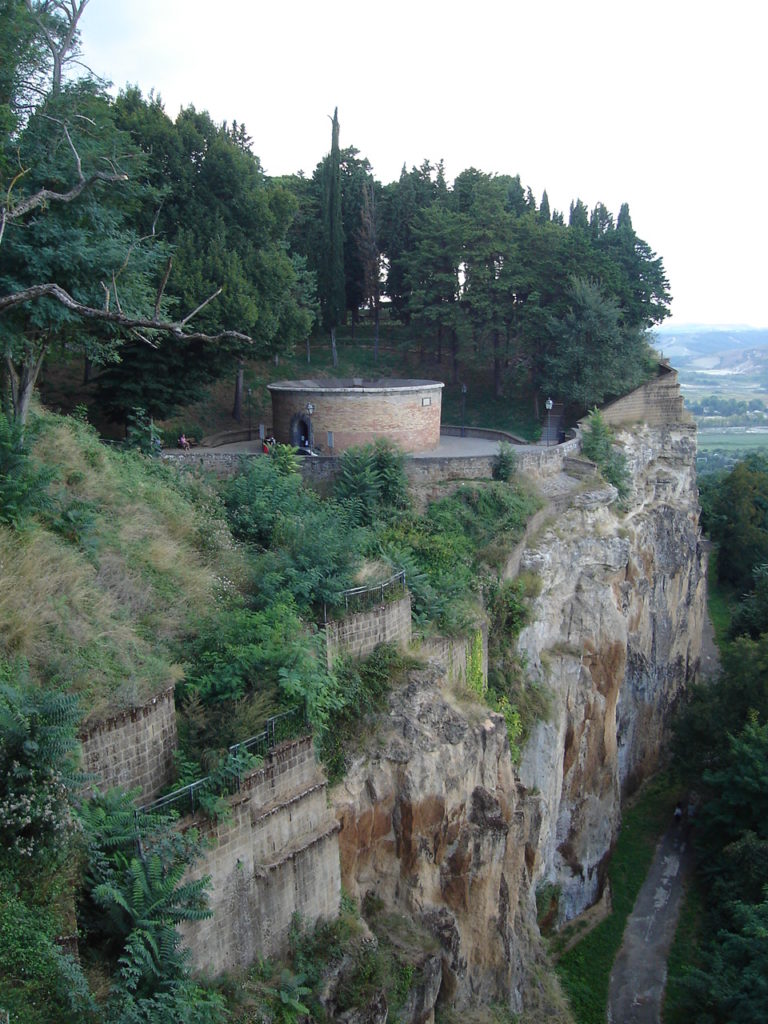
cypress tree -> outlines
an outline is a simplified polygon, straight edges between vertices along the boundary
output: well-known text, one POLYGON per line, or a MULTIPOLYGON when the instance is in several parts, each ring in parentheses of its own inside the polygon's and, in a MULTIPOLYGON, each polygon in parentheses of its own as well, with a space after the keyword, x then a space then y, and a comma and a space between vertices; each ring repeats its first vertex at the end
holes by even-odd
POLYGON ((320 278, 320 297, 324 329, 330 330, 333 366, 337 367, 336 328, 343 318, 345 307, 345 282, 343 248, 343 228, 342 211, 338 109, 336 107, 332 121, 332 140, 330 153, 324 160, 322 177, 323 191, 322 195, 323 237, 324 242, 320 278))

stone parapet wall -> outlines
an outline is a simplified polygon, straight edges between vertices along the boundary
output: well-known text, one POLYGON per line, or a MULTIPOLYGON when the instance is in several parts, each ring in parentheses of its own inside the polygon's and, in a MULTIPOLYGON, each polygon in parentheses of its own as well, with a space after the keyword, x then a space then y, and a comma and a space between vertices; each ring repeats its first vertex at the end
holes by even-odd
POLYGON ((677 371, 662 362, 658 376, 627 395, 603 407, 601 411, 604 421, 611 426, 618 426, 633 423, 644 423, 651 427, 678 424, 690 421, 691 417, 684 409, 684 400, 679 387, 677 371))
MULTIPOLYGON (((219 478, 226 479, 236 475, 240 467, 240 460, 244 453, 232 452, 198 451, 194 449, 190 452, 163 451, 161 457, 163 461, 175 463, 178 468, 186 471, 211 473, 219 478)), ((245 457, 254 457, 249 454, 245 457)))
MULTIPOLYGON (((416 487, 455 480, 490 479, 498 458, 494 455, 461 457, 431 456, 407 460, 405 464, 406 475, 410 483, 416 487)), ((559 445, 550 447, 518 446, 512 448, 518 470, 532 477, 545 477, 562 472, 564 460, 580 451, 581 440, 574 438, 559 445)))
POLYGON ((264 764, 245 780, 241 791, 230 799, 231 818, 215 824, 199 816, 184 821, 184 827, 197 827, 210 843, 190 878, 211 875, 210 920, 186 923, 181 929, 184 942, 191 950, 195 969, 215 975, 224 971, 248 967, 259 958, 278 956, 286 951, 291 921, 298 912, 307 926, 338 915, 341 889, 337 832, 339 827, 327 806, 325 779, 315 760, 311 736, 281 744, 266 756, 264 764))
POLYGON ((411 596, 407 593, 398 600, 386 602, 368 610, 350 615, 338 621, 328 622, 325 628, 327 657, 329 668, 339 655, 346 654, 359 659, 370 653, 381 643, 393 643, 404 649, 411 643, 411 596))
MULTIPOLYGON (((491 455, 465 457, 427 456, 406 459, 405 470, 410 483, 417 486, 462 479, 488 479, 492 477, 496 456, 491 455)), ((564 460, 580 450, 580 438, 573 438, 561 444, 549 447, 512 446, 519 470, 527 474, 540 477, 556 474, 563 469, 564 460)), ((187 453, 170 451, 162 453, 162 458, 187 470, 210 472, 220 478, 229 478, 239 471, 241 459, 262 457, 261 453, 194 451, 187 453)), ((333 482, 340 468, 342 458, 335 456, 323 456, 314 458, 301 458, 300 468, 305 481, 314 486, 333 482)))
POLYGON ((174 779, 174 753, 177 747, 174 688, 170 687, 143 705, 123 711, 107 719, 90 724, 80 735, 83 752, 83 771, 98 778, 94 785, 101 789, 116 787, 141 790, 139 803, 152 798, 174 779))
POLYGON ((467 426, 463 427, 441 423, 440 434, 445 436, 456 437, 468 437, 502 441, 515 445, 525 445, 530 442, 519 436, 505 431, 488 428, 471 427, 467 426))

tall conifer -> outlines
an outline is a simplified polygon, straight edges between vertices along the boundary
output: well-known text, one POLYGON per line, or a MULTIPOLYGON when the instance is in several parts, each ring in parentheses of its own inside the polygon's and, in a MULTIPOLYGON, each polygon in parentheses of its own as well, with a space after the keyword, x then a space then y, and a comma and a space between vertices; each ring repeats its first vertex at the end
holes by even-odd
POLYGON ((336 328, 343 319, 345 307, 345 284, 343 246, 343 236, 338 109, 336 107, 332 121, 332 141, 330 154, 325 158, 323 169, 323 250, 319 279, 323 326, 330 331, 333 366, 337 367, 336 328))

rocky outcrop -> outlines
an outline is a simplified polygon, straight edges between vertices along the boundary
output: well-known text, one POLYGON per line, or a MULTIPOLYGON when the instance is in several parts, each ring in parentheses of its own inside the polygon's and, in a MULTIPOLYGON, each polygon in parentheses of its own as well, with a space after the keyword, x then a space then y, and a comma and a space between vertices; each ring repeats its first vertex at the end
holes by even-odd
POLYGON ((411 914, 438 938, 442 951, 441 1000, 460 1008, 501 999, 515 1012, 529 1001, 538 949, 534 891, 544 880, 560 888, 559 918, 569 920, 600 897, 607 861, 620 824, 622 798, 659 762, 667 736, 671 710, 698 670, 705 593, 695 478, 695 428, 683 422, 625 429, 618 435, 632 472, 633 490, 622 511, 614 488, 587 478, 568 503, 559 500, 552 516, 516 556, 515 569, 538 576, 538 595, 518 644, 531 672, 550 692, 551 715, 535 727, 517 768, 511 762, 503 719, 453 695, 436 666, 413 674, 408 684, 391 696, 388 716, 377 723, 376 741, 331 796, 341 827, 339 835, 343 886, 360 899, 368 892, 411 914))
POLYGON ((529 946, 528 922, 520 918, 519 907, 529 903, 530 875, 525 837, 537 831, 514 775, 503 718, 475 705, 460 706, 441 685, 445 674, 435 665, 412 674, 408 684, 391 695, 388 717, 378 726, 376 750, 357 762, 331 796, 341 827, 339 835, 343 887, 361 900, 369 892, 389 905, 410 913, 438 939, 442 950, 441 998, 457 1006, 506 999, 519 1010, 525 952, 529 946))

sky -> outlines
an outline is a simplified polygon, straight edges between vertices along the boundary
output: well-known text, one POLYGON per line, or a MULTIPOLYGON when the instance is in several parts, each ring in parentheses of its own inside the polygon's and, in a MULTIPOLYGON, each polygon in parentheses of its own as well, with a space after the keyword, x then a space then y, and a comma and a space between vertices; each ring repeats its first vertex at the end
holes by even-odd
POLYGON ((330 147, 331 115, 338 106, 342 146, 355 145, 383 184, 398 178, 401 168, 444 159, 448 182, 470 165, 490 173, 517 174, 539 199, 546 188, 551 206, 566 213, 577 196, 591 208, 600 201, 615 215, 627 201, 635 230, 663 258, 673 297, 671 324, 734 324, 768 327, 768 230, 765 48, 768 26, 768 5, 759 0, 587 0, 475 0, 471 3, 393 0, 376 5, 355 0, 272 0, 91 0, 81 20, 83 62, 118 88, 131 84, 160 95, 171 118, 185 105, 208 111, 215 120, 244 123, 266 174, 311 173, 330 147))

